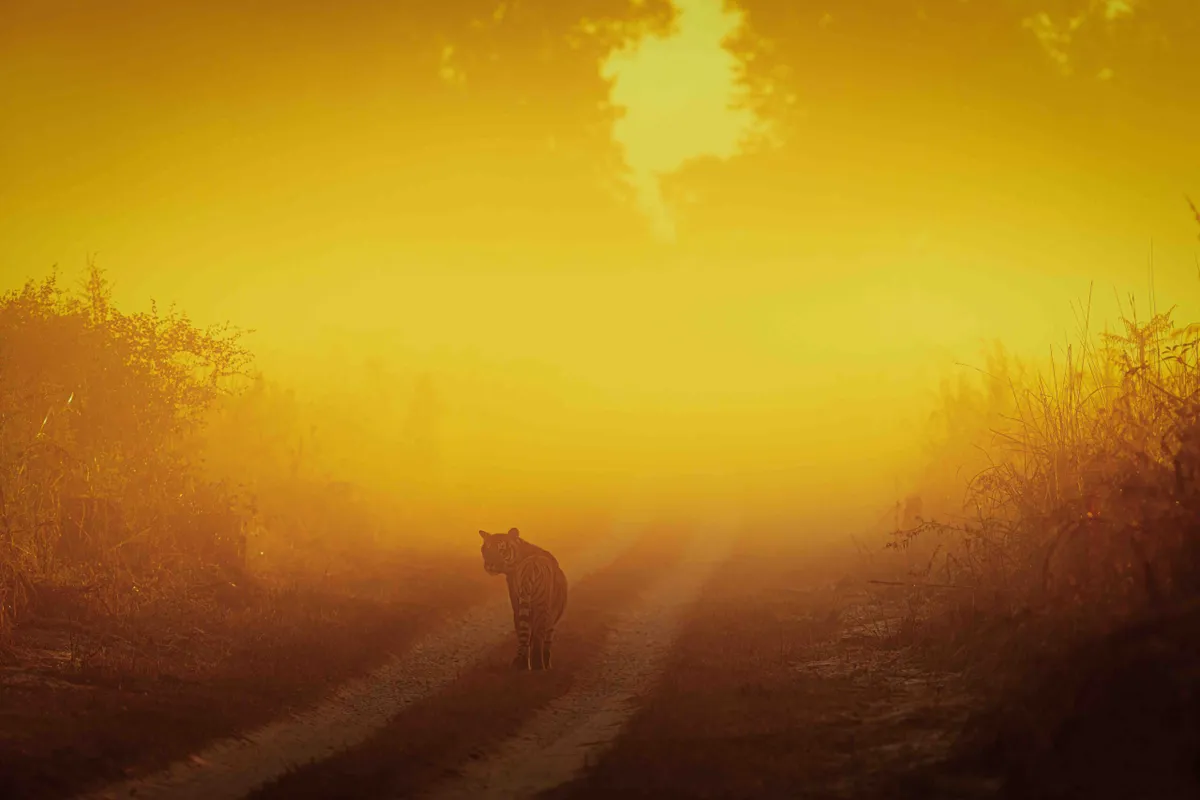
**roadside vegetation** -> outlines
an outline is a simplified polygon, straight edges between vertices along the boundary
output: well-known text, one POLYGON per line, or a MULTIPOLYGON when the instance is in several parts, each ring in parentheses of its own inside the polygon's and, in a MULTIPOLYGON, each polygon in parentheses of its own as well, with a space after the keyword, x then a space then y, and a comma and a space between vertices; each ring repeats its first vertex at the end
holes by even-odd
POLYGON ((1097 331, 1086 304, 1078 310, 1078 339, 1044 369, 1034 369, 996 348, 982 368, 943 389, 941 406, 934 416, 926 480, 909 502, 909 518, 898 526, 888 546, 906 553, 912 570, 904 637, 926 645, 975 675, 992 706, 976 717, 961 746, 964 760, 1006 774, 1014 791, 1029 796, 1132 796, 1178 797, 1195 788, 1200 711, 1196 703, 1200 654, 1194 635, 1200 623, 1200 324, 1181 324, 1170 309, 1140 313, 1131 297, 1115 330, 1097 331), (1147 775, 1163 783, 1147 786, 1147 775))
POLYGON ((306 412, 294 396, 257 374, 242 331, 229 326, 201 328, 175 309, 128 314, 115 307, 104 273, 93 264, 78 287, 68 289, 56 272, 0 296, 0 703, 6 719, 0 735, 0 796, 58 796, 180 758, 205 741, 262 724, 378 664, 442 617, 479 599, 488 585, 467 560, 407 546, 385 504, 326 470, 312 455, 306 412))

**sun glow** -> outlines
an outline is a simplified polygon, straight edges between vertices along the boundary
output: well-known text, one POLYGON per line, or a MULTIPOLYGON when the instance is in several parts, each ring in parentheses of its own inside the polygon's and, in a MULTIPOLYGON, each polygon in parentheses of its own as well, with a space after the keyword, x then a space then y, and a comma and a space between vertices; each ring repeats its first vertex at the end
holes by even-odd
POLYGON ((714 497, 765 513, 845 522, 892 493, 912 464, 941 379, 977 365, 988 339, 1042 359, 1076 330, 1073 307, 1094 286, 1092 329, 1114 319, 1118 298, 1149 289, 1151 238, 1158 303, 1180 302, 1179 320, 1197 319, 1194 222, 1182 196, 1200 194, 1194 132, 1200 129, 1200 64, 1184 38, 1190 18, 1165 4, 1074 2, 1041 20, 1036 4, 941 3, 923 13, 905 3, 844 3, 831 10, 775 0, 681 0, 672 11, 665 0, 591 3, 587 20, 559 0, 473 3, 240 3, 170 4, 131 0, 92 5, 53 0, 11 5, 0 28, 0 286, 7 290, 59 263, 68 289, 92 254, 114 281, 114 304, 129 312, 175 302, 202 326, 228 321, 256 332, 246 340, 271 384, 208 462, 236 472, 262 461, 289 475, 293 459, 335 479, 369 485, 436 529, 519 523, 534 512, 621 506, 693 508, 714 497))
POLYGON ((672 242, 677 234, 672 214, 663 197, 660 178, 695 158, 705 156, 726 158, 737 153, 744 138, 755 128, 756 120, 750 111, 737 107, 736 60, 722 43, 743 23, 740 12, 728 10, 723 0, 676 0, 677 24, 667 37, 650 37, 637 42, 630 50, 613 52, 601 71, 613 80, 612 100, 625 114, 615 125, 614 136, 623 147, 641 208, 651 222, 655 234, 663 241, 672 242))

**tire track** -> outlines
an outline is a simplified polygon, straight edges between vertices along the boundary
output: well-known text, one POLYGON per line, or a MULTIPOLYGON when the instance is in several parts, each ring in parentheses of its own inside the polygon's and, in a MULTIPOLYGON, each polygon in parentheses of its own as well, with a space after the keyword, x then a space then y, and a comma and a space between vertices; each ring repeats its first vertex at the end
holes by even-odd
MULTIPOLYGON (((216 742, 203 751, 150 776, 120 783, 80 797, 90 800, 122 800, 126 798, 185 800, 236 800, 298 766, 326 758, 364 742, 401 711, 445 687, 507 637, 511 628, 511 610, 506 595, 470 610, 463 618, 423 637, 411 649, 364 678, 347 683, 325 701, 307 711, 291 715, 256 730, 216 742)), ((609 565, 637 539, 633 530, 613 534, 563 566, 572 584, 609 565)))
POLYGON ((467 798, 528 798, 574 779, 617 738, 627 720, 636 712, 636 701, 653 689, 672 647, 683 613, 697 597, 715 566, 723 561, 729 550, 727 539, 703 535, 693 540, 679 565, 648 590, 639 602, 618 618, 596 664, 583 672, 568 692, 542 709, 516 734, 501 744, 490 756, 464 764, 455 778, 435 788, 426 796, 427 800, 463 800, 467 798))
POLYGON ((444 690, 404 710, 365 743, 318 763, 307 765, 261 787, 250 795, 251 800, 357 800, 396 796, 415 797, 457 772, 464 762, 478 759, 519 731, 538 711, 571 690, 578 677, 594 666, 619 616, 675 566, 683 556, 690 537, 657 526, 609 565, 573 585, 560 635, 555 638, 555 668, 548 672, 515 672, 511 666, 513 635, 510 620, 506 639, 444 690))

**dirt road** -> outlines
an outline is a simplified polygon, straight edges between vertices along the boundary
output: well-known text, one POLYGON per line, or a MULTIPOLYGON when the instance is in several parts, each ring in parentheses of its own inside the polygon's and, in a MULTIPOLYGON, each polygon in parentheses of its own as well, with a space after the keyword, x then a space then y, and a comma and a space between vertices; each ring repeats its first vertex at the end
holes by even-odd
MULTIPOLYGON (((369 675, 340 688, 331 698, 305 712, 215 744, 157 774, 102 788, 87 798, 171 798, 203 800, 236 800, 300 764, 320 761, 362 742, 408 706, 440 690, 504 638, 512 619, 506 595, 471 610, 465 616, 417 641, 410 650, 369 675)), ((574 582, 607 565, 629 543, 618 536, 580 554, 565 570, 574 582)))
POLYGON ((833 565, 794 552, 766 554, 730 537, 657 532, 652 536, 614 540, 574 556, 566 566, 573 590, 550 673, 519 673, 511 670, 511 615, 500 584, 491 598, 426 633, 399 655, 361 679, 347 683, 326 700, 240 736, 215 741, 158 773, 104 787, 86 797, 105 798, 422 798, 801 797, 989 797, 996 787, 979 779, 966 784, 912 776, 945 756, 972 700, 957 676, 931 670, 887 635, 891 612, 856 581, 831 582, 833 565))
POLYGON ((664 667, 684 612, 696 598, 709 574, 726 556, 729 543, 717 540, 692 540, 679 564, 617 617, 595 662, 580 674, 569 691, 539 711, 517 734, 506 739, 488 757, 468 763, 455 777, 428 794, 429 800, 444 800, 531 797, 572 780, 612 744, 636 709, 637 700, 650 694, 664 667))

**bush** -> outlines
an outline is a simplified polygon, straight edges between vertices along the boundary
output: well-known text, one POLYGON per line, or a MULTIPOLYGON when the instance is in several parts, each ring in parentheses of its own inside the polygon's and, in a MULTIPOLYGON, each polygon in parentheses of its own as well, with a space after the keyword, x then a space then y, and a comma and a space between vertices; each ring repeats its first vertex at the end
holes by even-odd
POLYGON ((1118 331, 1091 335, 1085 309, 1078 343, 1042 372, 1032 372, 996 349, 979 383, 944 389, 941 409, 933 418, 938 429, 929 486, 945 478, 950 464, 970 463, 967 453, 975 450, 980 467, 966 483, 964 502, 896 532, 890 547, 910 548, 935 535, 923 575, 974 589, 974 599, 1004 613, 1042 612, 1103 625, 1196 597, 1200 586, 1200 325, 1176 326, 1170 309, 1140 321, 1132 297, 1118 331))
POLYGON ((250 354, 240 345, 240 332, 225 326, 201 330, 176 310, 125 315, 114 308, 104 274, 93 264, 79 293, 64 291, 56 273, 0 297, 0 635, 9 630, 29 604, 39 583, 85 580, 84 573, 143 572, 186 557, 203 559, 223 550, 219 542, 240 538, 235 524, 211 517, 237 509, 236 493, 202 478, 188 457, 187 444, 214 403, 249 366, 250 354))

